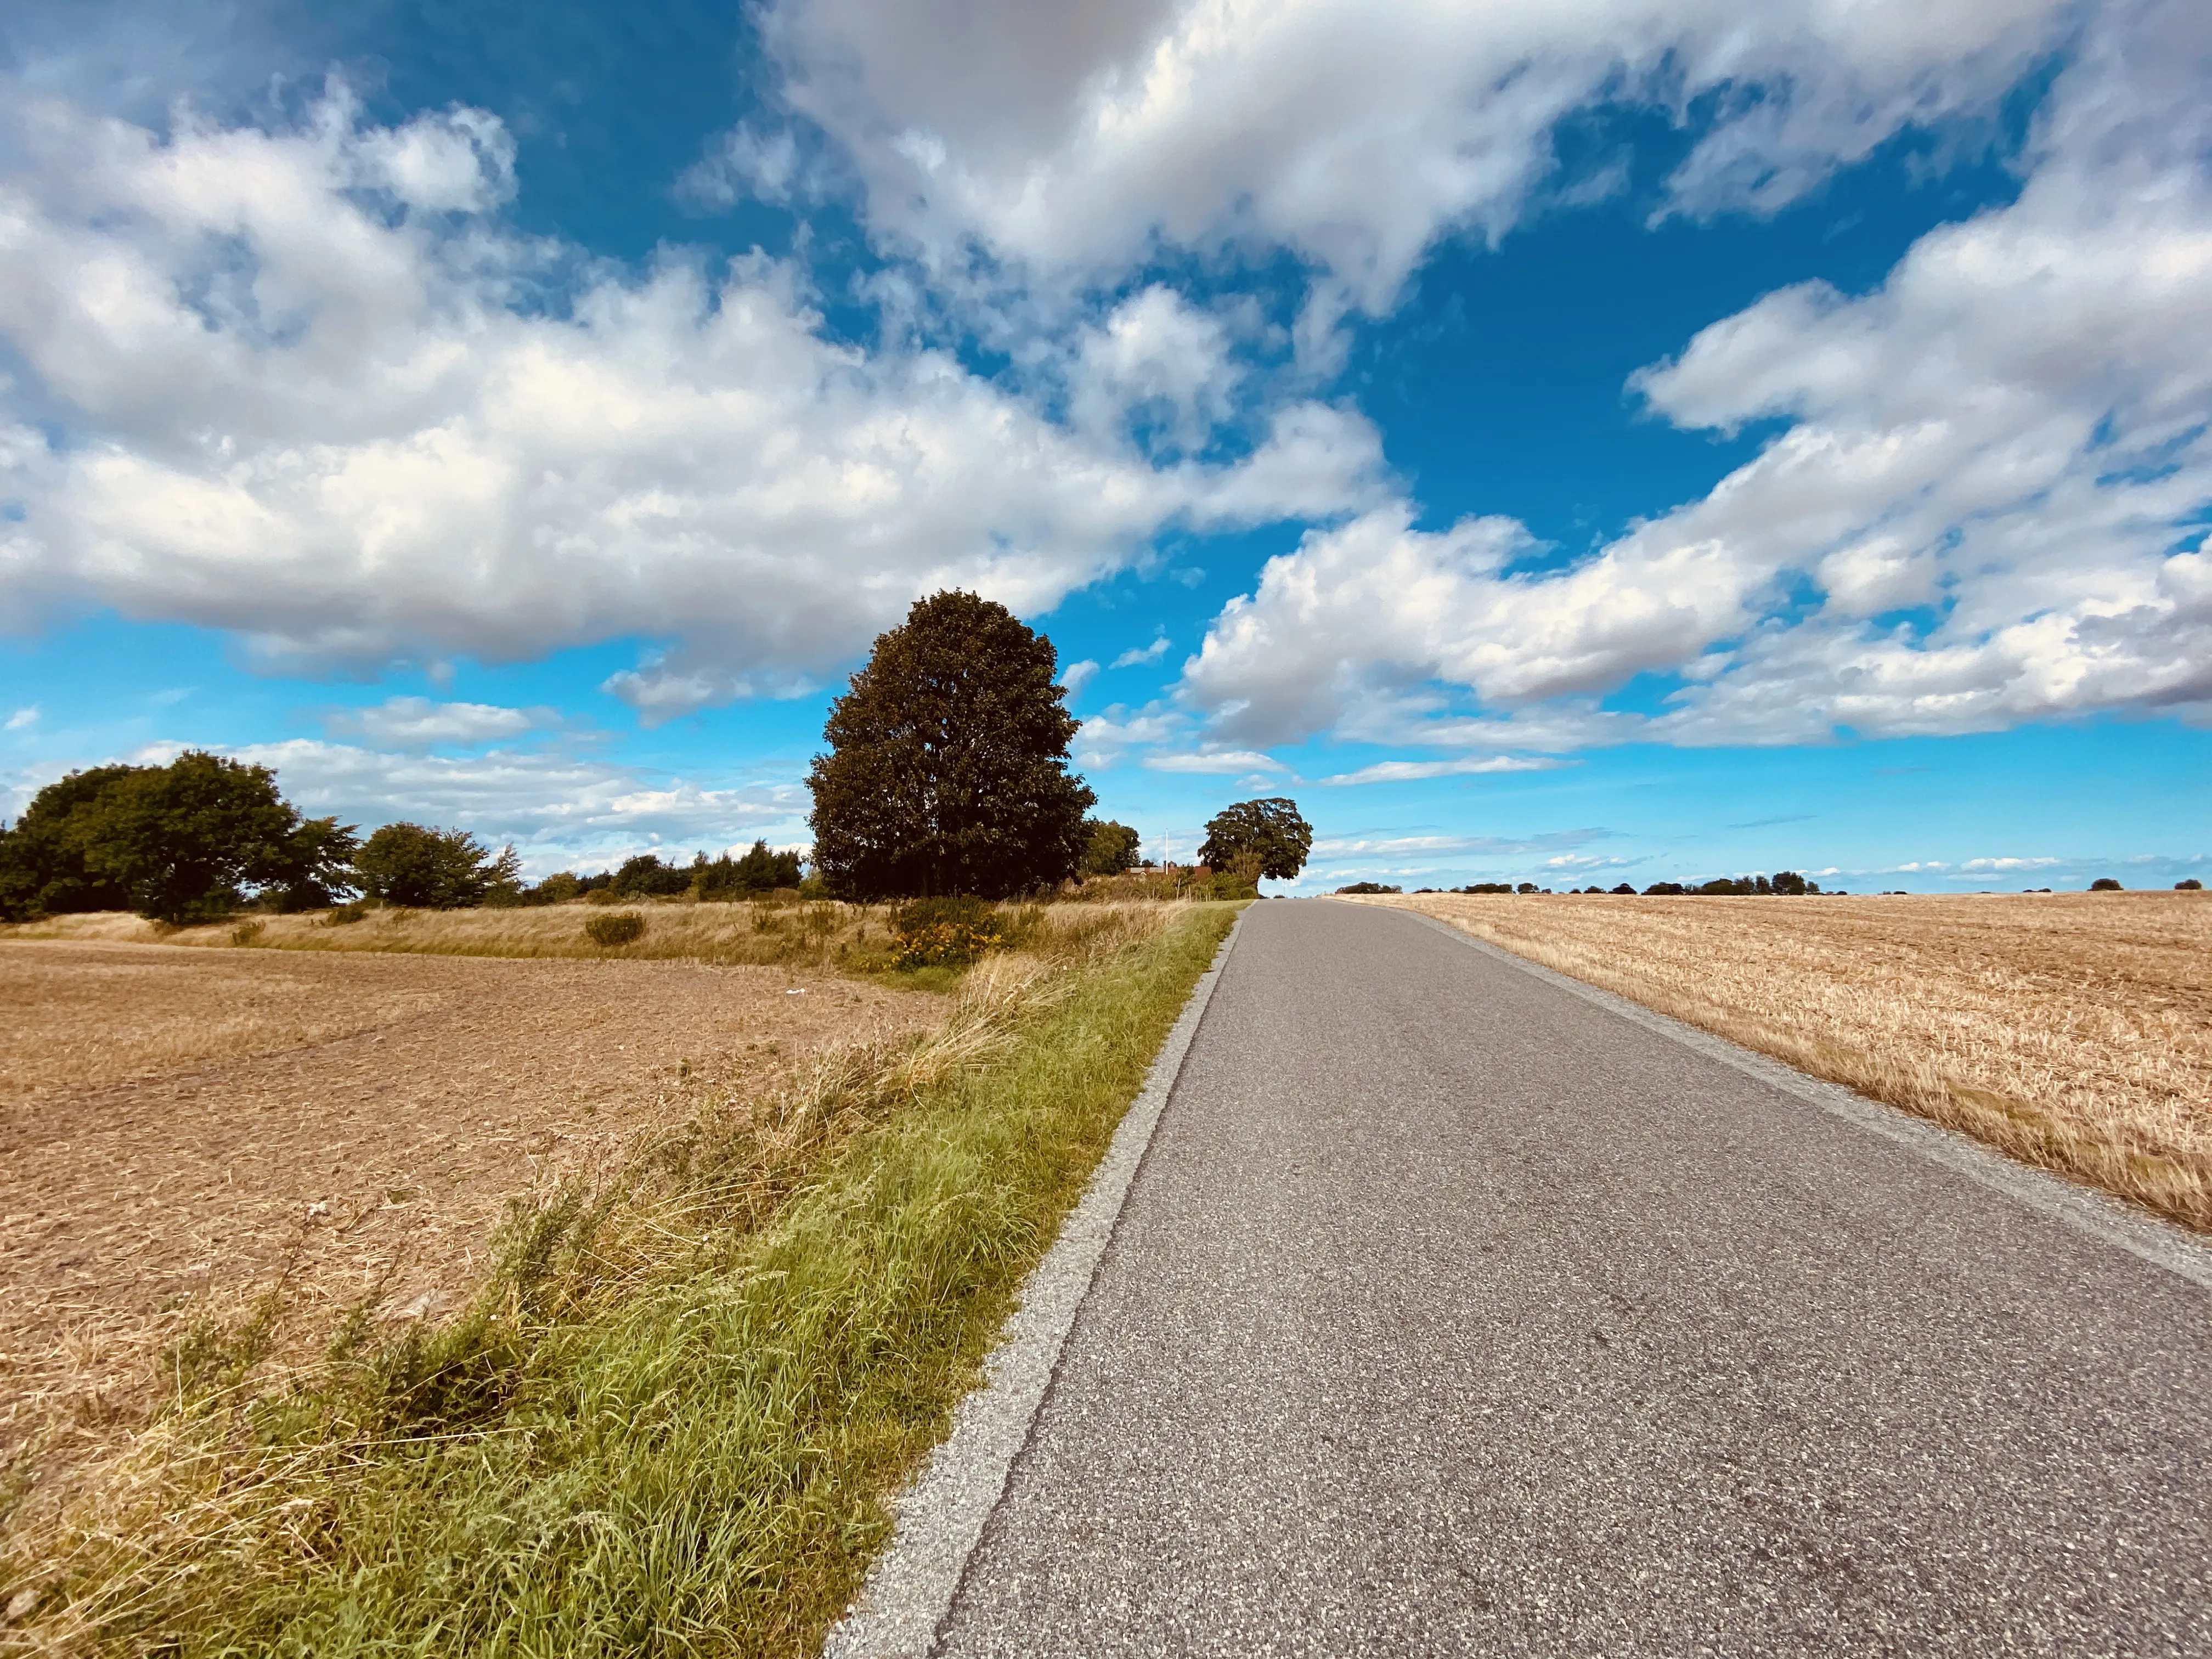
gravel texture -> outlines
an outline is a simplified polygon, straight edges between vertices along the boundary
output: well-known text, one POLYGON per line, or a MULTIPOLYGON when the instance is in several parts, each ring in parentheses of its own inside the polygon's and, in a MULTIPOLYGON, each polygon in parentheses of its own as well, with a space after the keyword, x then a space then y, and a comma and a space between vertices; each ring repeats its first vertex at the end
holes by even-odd
POLYGON ((947 1655, 2212 1654, 2212 1297, 2192 1279, 2054 1208, 1715 1054, 1401 915, 1333 903, 1271 902, 1249 914, 1030 1432, 936 1637, 947 1655))

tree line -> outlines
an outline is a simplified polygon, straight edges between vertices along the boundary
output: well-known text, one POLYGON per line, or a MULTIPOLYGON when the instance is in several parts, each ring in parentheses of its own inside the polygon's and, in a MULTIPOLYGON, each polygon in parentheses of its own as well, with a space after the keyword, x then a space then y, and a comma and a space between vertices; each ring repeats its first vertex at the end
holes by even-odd
POLYGON ((697 855, 688 867, 643 854, 594 877, 562 872, 527 884, 513 846, 494 850, 469 831, 401 822, 383 825, 365 837, 332 817, 307 818, 281 795, 271 769, 189 750, 165 766, 113 765, 73 773, 40 791, 13 827, 0 828, 0 921, 18 921, 74 912, 127 909, 168 924, 185 925, 216 920, 249 905, 284 912, 332 908, 360 896, 381 904, 429 908, 554 903, 608 888, 617 897, 690 894, 704 900, 738 899, 800 886, 805 876, 798 853, 770 849, 763 839, 738 857, 697 855))
MULTIPOLYGON (((282 912, 334 907, 359 896, 385 904, 430 908, 555 903, 581 897, 738 899, 789 888, 860 902, 959 896, 998 900, 1138 869, 1142 838, 1133 826, 1090 815, 1097 796, 1070 765, 1069 744, 1080 725, 1066 709, 1054 646, 1000 605, 956 589, 915 601, 904 624, 884 633, 828 716, 825 751, 811 766, 812 865, 759 841, 740 856, 697 854, 688 866, 643 853, 593 877, 563 871, 527 884, 514 847, 494 850, 469 831, 401 822, 363 836, 331 817, 307 818, 283 798, 270 768, 189 750, 165 766, 113 765, 74 773, 40 791, 14 827, 0 827, 0 920, 21 921, 63 912, 127 908, 176 925, 216 920, 251 903, 282 912)), ((1313 832, 1288 798, 1238 802, 1212 818, 1198 858, 1230 891, 1255 892, 1259 879, 1295 878, 1310 854, 1313 832)))

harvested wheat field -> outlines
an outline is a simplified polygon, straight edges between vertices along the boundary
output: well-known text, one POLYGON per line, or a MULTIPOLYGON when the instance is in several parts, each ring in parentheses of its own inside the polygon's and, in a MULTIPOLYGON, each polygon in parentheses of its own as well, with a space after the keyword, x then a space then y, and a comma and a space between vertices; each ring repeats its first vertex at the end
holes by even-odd
POLYGON ((1850 897, 1673 897, 1417 895, 1360 900, 1422 911, 1512 951, 1879 1099, 1969 1133, 2021 1159, 2084 1180, 2197 1228, 2212 1229, 2212 901, 2195 893, 1850 897))
POLYGON ((787 969, 646 961, 490 960, 462 957, 191 950, 127 943, 0 942, 0 1002, 10 1013, 0 1062, 0 1141, 7 1176, 0 1217, 0 1443, 14 1454, 37 1444, 49 1469, 96 1453, 140 1422, 157 1395, 160 1355, 198 1320, 232 1321, 281 1283, 284 1347, 319 1343, 364 1297, 385 1322, 434 1316, 462 1302, 511 1198, 586 1170, 643 1132, 690 1118, 706 1096, 771 1088, 808 1056, 933 1025, 945 999, 787 969))

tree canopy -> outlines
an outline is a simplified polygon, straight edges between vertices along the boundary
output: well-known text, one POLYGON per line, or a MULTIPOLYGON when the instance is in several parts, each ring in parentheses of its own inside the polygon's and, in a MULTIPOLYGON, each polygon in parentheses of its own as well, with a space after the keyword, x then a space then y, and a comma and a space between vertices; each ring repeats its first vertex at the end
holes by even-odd
POLYGON ((111 766, 71 775, 40 792, 15 828, 0 837, 0 910, 13 919, 54 912, 131 908, 152 919, 176 924, 212 919, 238 907, 249 890, 294 908, 331 902, 331 890, 347 887, 347 866, 356 843, 351 830, 328 817, 307 821, 277 791, 271 769, 189 750, 166 766, 111 766))
POLYGON ((1206 838, 1197 853, 1200 862, 1214 869, 1237 873, 1249 880, 1294 878, 1302 869, 1310 852, 1313 831, 1288 798, 1267 798, 1234 804, 1208 821, 1206 838))
POLYGON ((916 601, 903 624, 878 637, 869 660, 833 707, 824 733, 830 748, 811 768, 815 867, 837 895, 867 899, 963 894, 996 898, 1055 884, 1074 873, 1089 842, 1084 816, 1097 797, 1067 767, 1068 744, 1080 724, 1066 710, 1054 647, 1000 605, 956 589, 916 601))
POLYGON ((470 832, 399 822, 384 825, 370 836, 354 858, 362 888, 372 897, 387 905, 450 909, 480 904, 491 898, 520 895, 520 860, 511 845, 495 856, 470 832))
POLYGON ((1135 869, 1139 861, 1142 837, 1136 829, 1111 820, 1085 820, 1086 842, 1080 862, 1080 872, 1086 876, 1111 876, 1135 869))

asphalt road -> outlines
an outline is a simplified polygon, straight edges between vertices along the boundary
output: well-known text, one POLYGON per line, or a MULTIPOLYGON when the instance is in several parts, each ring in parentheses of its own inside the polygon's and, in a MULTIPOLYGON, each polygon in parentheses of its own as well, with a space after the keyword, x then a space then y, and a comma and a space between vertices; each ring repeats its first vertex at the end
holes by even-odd
POLYGON ((1729 1065, 1468 947, 1408 915, 1336 903, 1274 902, 1249 912, 1021 1452, 939 1632, 945 1655, 2212 1655, 2212 1293, 1729 1065))

